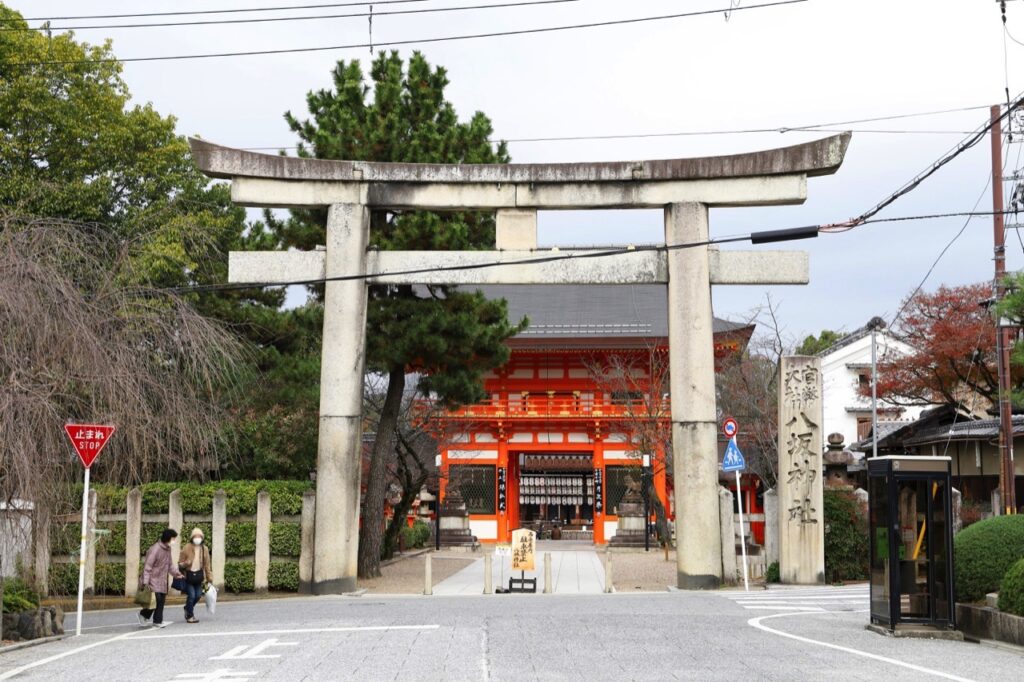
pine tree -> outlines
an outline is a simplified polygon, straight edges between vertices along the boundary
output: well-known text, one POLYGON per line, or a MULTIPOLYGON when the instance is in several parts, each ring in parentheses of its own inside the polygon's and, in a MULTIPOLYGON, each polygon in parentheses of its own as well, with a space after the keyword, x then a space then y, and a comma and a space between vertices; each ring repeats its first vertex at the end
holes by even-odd
MULTIPOLYGON (((417 389, 451 406, 482 400, 482 373, 507 362, 509 352, 504 341, 525 327, 525 319, 514 326, 508 322, 505 301, 488 301, 482 294, 443 286, 420 287, 406 286, 371 286, 367 322, 367 370, 389 376, 388 387, 377 429, 363 509, 358 568, 360 578, 379 576, 383 537, 383 519, 387 479, 386 458, 395 450, 396 428, 408 371, 419 373, 417 389)), ((479 111, 467 122, 461 122, 443 92, 449 81, 443 67, 433 68, 418 51, 409 60, 407 69, 397 52, 379 54, 371 66, 372 98, 358 60, 338 63, 333 71, 333 89, 308 93, 307 104, 311 118, 301 121, 288 111, 286 121, 301 140, 298 156, 331 159, 426 163, 507 163, 509 158, 505 144, 491 145, 492 123, 479 111)), ((370 243, 383 250, 471 250, 494 248, 494 215, 484 213, 380 212, 372 214, 370 243)), ((326 210, 294 211, 289 221, 270 221, 285 245, 309 250, 325 242, 326 210)))

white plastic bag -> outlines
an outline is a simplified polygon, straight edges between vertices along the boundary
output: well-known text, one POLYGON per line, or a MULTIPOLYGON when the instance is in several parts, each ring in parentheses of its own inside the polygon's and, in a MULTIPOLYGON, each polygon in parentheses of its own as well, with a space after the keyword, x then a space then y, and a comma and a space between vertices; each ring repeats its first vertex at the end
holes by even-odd
POLYGON ((208 586, 204 594, 206 607, 208 611, 212 616, 215 612, 217 599, 217 591, 214 585, 211 582, 208 586))

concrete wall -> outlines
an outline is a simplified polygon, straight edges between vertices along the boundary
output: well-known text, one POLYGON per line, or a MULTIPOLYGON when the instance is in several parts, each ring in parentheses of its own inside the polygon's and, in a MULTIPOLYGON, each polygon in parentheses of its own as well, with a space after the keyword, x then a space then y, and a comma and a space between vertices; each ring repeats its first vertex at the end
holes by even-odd
MULTIPOLYGON (((821 363, 824 422, 822 430, 822 447, 826 447, 828 434, 837 432, 842 434, 846 444, 857 442, 857 417, 870 417, 871 398, 859 395, 858 375, 863 372, 870 374, 870 369, 864 370, 846 367, 850 364, 871 366, 871 338, 869 334, 820 357, 821 363)), ((914 352, 911 347, 883 333, 878 333, 876 339, 876 354, 879 362, 894 354, 908 354, 914 352)), ((927 406, 901 408, 899 416, 891 413, 880 414, 878 419, 889 421, 895 419, 910 421, 916 420, 927 406)), ((890 403, 879 400, 879 409, 895 407, 890 403)))

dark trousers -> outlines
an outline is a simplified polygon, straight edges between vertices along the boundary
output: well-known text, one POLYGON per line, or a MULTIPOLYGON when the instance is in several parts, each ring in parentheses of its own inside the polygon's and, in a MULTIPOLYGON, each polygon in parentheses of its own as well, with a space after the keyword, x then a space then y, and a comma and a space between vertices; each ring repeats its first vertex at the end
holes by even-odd
POLYGON ((141 614, 143 618, 148 619, 152 616, 154 624, 162 623, 164 607, 166 598, 166 593, 155 592, 156 604, 156 609, 142 609, 141 614))
POLYGON ((202 585, 195 585, 187 582, 186 587, 186 602, 184 608, 186 618, 190 618, 194 617, 194 608, 200 599, 203 593, 202 585))

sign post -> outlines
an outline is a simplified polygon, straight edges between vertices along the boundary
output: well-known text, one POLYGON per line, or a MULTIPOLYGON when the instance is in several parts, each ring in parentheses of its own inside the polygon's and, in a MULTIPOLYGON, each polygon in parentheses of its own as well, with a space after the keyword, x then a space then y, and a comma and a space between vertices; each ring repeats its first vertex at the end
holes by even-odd
POLYGON ((749 591, 748 573, 745 546, 745 534, 743 508, 743 498, 741 486, 740 472, 746 468, 745 461, 742 454, 737 445, 735 435, 737 428, 735 420, 729 419, 723 425, 723 431, 728 435, 731 430, 730 440, 723 457, 722 468, 723 472, 735 472, 737 489, 736 491, 740 520, 741 550, 742 555, 743 573, 745 591, 749 591))
POLYGON ((509 592, 527 592, 527 584, 531 586, 530 592, 536 592, 537 578, 525 579, 525 570, 535 571, 535 553, 536 533, 528 529, 521 528, 513 531, 512 536, 512 550, 511 571, 520 570, 522 576, 518 579, 510 576, 509 587, 509 592))
POLYGON ((78 589, 76 631, 76 636, 80 636, 82 623, 85 569, 88 532, 88 510, 90 475, 90 467, 102 450, 116 427, 111 425, 66 424, 64 429, 85 468, 82 509, 78 589))

